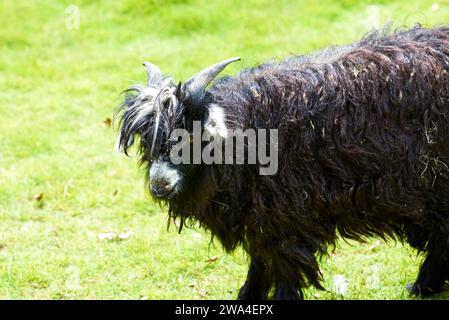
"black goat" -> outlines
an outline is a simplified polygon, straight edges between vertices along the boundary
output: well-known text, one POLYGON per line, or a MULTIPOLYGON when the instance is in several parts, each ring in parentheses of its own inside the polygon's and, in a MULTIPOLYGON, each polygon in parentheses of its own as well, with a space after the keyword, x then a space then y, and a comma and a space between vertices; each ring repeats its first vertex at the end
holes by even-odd
POLYGON ((230 63, 238 59, 230 59, 207 68, 184 83, 176 85, 162 75, 156 66, 146 63, 149 74, 148 85, 129 88, 124 104, 120 107, 121 119, 120 149, 126 152, 138 135, 140 139, 141 162, 146 165, 152 196, 168 205, 170 217, 180 220, 180 229, 187 222, 196 222, 209 229, 229 252, 241 244, 251 258, 247 279, 238 296, 242 299, 293 299, 302 297, 302 289, 310 284, 322 289, 317 256, 325 254, 329 245, 334 246, 339 236, 362 241, 372 235, 404 241, 426 255, 412 290, 414 294, 425 295, 440 292, 449 274, 449 27, 428 29, 417 26, 411 29, 393 32, 373 32, 360 41, 345 47, 327 49, 309 56, 293 57, 281 62, 264 64, 245 71, 234 77, 223 77, 206 90, 207 85, 230 63), (202 130, 208 132, 218 141, 227 139, 226 129, 278 129, 278 172, 273 175, 260 175, 257 165, 184 164, 174 165, 168 156, 175 142, 169 135, 176 127, 192 131, 194 121, 202 121, 202 130))

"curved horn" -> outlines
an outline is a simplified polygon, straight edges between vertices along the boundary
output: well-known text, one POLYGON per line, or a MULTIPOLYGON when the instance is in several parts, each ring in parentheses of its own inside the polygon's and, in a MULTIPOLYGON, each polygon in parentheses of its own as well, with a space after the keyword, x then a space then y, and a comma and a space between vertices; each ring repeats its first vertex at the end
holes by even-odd
POLYGON ((229 64, 233 62, 237 61, 241 59, 240 57, 234 57, 223 61, 210 66, 204 69, 186 81, 185 85, 187 89, 190 93, 197 92, 205 89, 216 76, 229 64))
POLYGON ((148 85, 150 86, 154 86, 161 87, 162 85, 162 74, 158 66, 155 65, 149 62, 144 62, 143 64, 145 67, 147 71, 148 75, 148 85))

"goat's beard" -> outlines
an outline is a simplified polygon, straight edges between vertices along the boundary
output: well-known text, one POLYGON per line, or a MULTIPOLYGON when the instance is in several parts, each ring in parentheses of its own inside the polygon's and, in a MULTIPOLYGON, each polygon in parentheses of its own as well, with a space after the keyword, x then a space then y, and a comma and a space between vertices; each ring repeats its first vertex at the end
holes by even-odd
POLYGON ((168 229, 173 223, 180 233, 184 226, 191 227, 197 224, 203 226, 204 214, 210 205, 211 200, 217 191, 216 171, 219 167, 211 165, 198 165, 189 168, 190 172, 184 173, 177 191, 170 198, 159 198, 153 197, 154 201, 162 207, 168 207, 168 229))

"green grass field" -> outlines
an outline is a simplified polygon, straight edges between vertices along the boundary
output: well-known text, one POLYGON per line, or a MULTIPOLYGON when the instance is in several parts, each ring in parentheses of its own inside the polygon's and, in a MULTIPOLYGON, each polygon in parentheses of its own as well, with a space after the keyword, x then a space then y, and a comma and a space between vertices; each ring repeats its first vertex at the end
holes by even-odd
MULTIPOLYGON (((120 92, 131 84, 147 81, 142 64, 144 60, 158 64, 164 72, 181 81, 203 67, 225 58, 238 55, 243 59, 226 70, 231 73, 270 59, 305 53, 333 44, 345 44, 357 39, 371 29, 392 21, 394 26, 410 26, 417 22, 430 26, 449 22, 449 0, 397 1, 285 1, 255 0, 249 1, 155 0, 143 2, 135 0, 113 1, 51 1, 2 0, 0 7, 0 299, 234 299, 244 279, 247 267, 247 258, 241 249, 231 255, 224 254, 218 242, 210 244, 210 235, 199 229, 184 230, 180 236, 173 227, 167 232, 167 217, 165 211, 152 203, 144 189, 143 174, 137 167, 135 159, 114 152, 116 133, 106 122, 120 101, 120 92), (79 29, 72 24, 75 10, 79 10, 79 29)), ((410 299, 404 285, 414 280, 420 260, 409 247, 374 239, 365 244, 342 242, 332 254, 321 261, 327 291, 306 290, 306 297, 312 299, 410 299), (334 282, 341 275, 349 282, 344 296, 336 292, 334 282)), ((436 298, 449 298, 447 293, 436 298)))

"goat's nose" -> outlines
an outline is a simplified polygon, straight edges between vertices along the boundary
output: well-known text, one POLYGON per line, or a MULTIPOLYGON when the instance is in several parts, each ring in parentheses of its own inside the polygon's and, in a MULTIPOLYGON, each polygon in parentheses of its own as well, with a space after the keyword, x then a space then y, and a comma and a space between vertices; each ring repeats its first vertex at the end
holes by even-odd
POLYGON ((160 180, 159 179, 151 181, 151 192, 152 192, 154 196, 159 197, 161 198, 166 196, 172 191, 173 187, 170 183, 164 180, 160 180))

